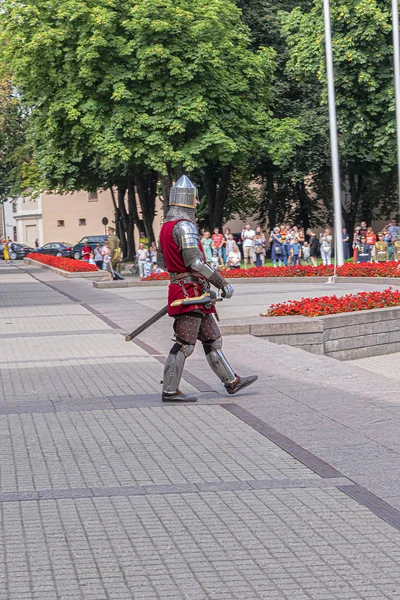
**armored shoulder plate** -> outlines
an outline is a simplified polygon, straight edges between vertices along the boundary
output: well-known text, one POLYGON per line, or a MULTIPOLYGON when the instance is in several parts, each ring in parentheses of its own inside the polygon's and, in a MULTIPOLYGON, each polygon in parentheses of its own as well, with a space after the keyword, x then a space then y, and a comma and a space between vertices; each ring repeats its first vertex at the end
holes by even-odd
POLYGON ((173 229, 173 235, 174 239, 181 249, 198 248, 198 232, 196 224, 191 221, 182 220, 177 223, 173 229))

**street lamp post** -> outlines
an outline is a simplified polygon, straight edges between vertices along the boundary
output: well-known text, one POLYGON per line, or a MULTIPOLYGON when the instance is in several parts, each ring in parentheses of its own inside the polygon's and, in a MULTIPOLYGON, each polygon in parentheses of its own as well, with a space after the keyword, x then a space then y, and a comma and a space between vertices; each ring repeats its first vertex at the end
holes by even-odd
POLYGON ((334 211, 335 247, 336 257, 336 261, 339 266, 343 265, 344 261, 342 234, 342 218, 341 195, 338 144, 337 125, 335 95, 332 42, 330 11, 330 4, 329 0, 324 0, 325 48, 326 46, 326 61, 328 86, 329 119, 330 123, 330 137, 332 172, 334 211))
POLYGON ((396 103, 396 119, 397 139, 398 161, 399 198, 399 213, 400 211, 400 54, 399 31, 399 17, 398 0, 392 0, 392 20, 393 40, 394 62, 395 99, 396 103))

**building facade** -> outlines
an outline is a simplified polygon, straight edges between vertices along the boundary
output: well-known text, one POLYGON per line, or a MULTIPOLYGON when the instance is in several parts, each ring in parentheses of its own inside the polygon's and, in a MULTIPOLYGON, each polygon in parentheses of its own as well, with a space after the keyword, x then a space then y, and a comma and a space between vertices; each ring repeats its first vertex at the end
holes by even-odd
POLYGON ((31 197, 21 196, 13 200, 14 208, 14 218, 16 222, 16 241, 26 244, 32 247, 35 247, 35 240, 38 240, 40 246, 44 243, 42 205, 42 196, 41 194, 35 197, 31 197))
MULTIPOLYGON (((110 190, 100 190, 96 193, 81 191, 63 195, 47 193, 41 193, 37 198, 19 197, 13 200, 14 204, 17 237, 16 241, 27 244, 34 247, 36 238, 40 246, 46 243, 57 242, 63 242, 72 246, 87 236, 107 234, 107 227, 102 222, 104 218, 108 218, 108 225, 115 226, 114 207, 110 190)), ((163 213, 160 199, 157 199, 156 216, 153 223, 155 235, 157 236, 161 225, 161 218, 163 213)), ((138 246, 139 232, 135 229, 135 241, 138 246)), ((140 205, 137 198, 138 215, 142 215, 140 205)))
POLYGON ((17 223, 15 219, 15 215, 17 207, 12 198, 10 198, 1 205, 0 218, 0 226, 1 236, 4 238, 9 238, 14 241, 17 241, 17 223))
POLYGON ((109 224, 113 226, 114 212, 110 190, 100 191, 94 194, 82 191, 61 195, 46 193, 41 194, 42 202, 43 226, 44 243, 53 242, 66 242, 72 246, 87 235, 100 235, 106 232, 105 226, 101 223, 104 217, 108 219, 109 224))

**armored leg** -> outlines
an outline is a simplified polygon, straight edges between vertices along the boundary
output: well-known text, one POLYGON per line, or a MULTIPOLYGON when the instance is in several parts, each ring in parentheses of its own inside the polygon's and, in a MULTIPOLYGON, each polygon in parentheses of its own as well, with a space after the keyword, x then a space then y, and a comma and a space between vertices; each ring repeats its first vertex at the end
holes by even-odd
POLYGON ((203 319, 199 334, 199 338, 202 342, 208 363, 213 371, 222 382, 229 394, 233 394, 255 382, 258 378, 257 376, 241 377, 235 374, 222 351, 223 342, 216 322, 212 315, 206 315, 203 319))
POLYGON ((223 342, 221 336, 217 340, 210 342, 203 342, 203 346, 208 364, 224 385, 228 385, 236 381, 237 377, 222 351, 223 342))
POLYGON ((196 397, 183 394, 179 391, 179 386, 183 371, 186 359, 193 353, 197 337, 201 322, 201 316, 183 315, 175 319, 174 327, 176 341, 172 348, 164 366, 164 373, 162 398, 163 402, 172 401, 194 402, 198 399, 196 397))
POLYGON ((199 340, 202 341, 204 350, 206 355, 207 361, 213 371, 222 382, 226 385, 234 382, 237 377, 228 362, 222 351, 222 338, 217 324, 215 318, 211 315, 204 315, 199 332, 199 340))

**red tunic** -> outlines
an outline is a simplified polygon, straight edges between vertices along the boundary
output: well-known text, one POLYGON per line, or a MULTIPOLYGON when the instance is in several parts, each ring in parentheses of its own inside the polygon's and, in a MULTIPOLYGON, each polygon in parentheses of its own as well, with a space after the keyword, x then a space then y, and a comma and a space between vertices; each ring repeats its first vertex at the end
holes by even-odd
MULTIPOLYGON (((160 245, 165 261, 166 266, 169 273, 194 273, 190 267, 186 267, 182 257, 181 250, 175 241, 172 233, 174 226, 183 218, 165 223, 162 227, 160 233, 160 245)), ((203 294, 205 290, 201 284, 196 282, 188 283, 170 283, 168 291, 168 315, 174 316, 195 310, 200 310, 205 314, 215 313, 215 306, 207 309, 202 305, 191 305, 171 307, 172 302, 178 299, 183 299, 188 296, 192 298, 203 294), (185 297, 184 289, 186 293, 185 297)), ((198 246, 204 258, 204 262, 207 262, 202 245, 199 239, 198 246)))

